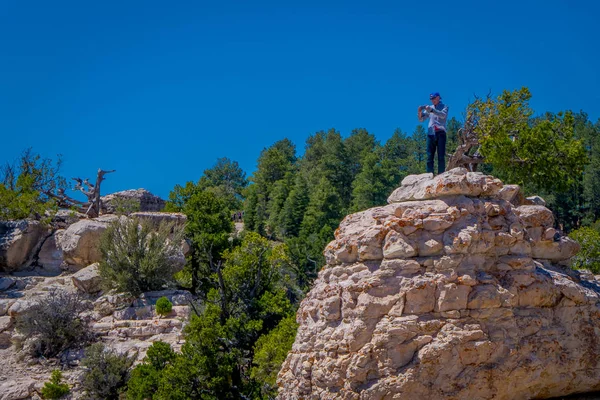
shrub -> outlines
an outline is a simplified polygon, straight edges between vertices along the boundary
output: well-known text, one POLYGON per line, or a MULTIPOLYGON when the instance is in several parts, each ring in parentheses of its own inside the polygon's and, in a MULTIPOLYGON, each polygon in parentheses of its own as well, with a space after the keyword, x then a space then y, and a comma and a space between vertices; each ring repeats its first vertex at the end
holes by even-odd
POLYGON ((87 348, 85 352, 85 358, 81 361, 86 369, 83 376, 82 387, 88 399, 118 399, 127 382, 129 369, 133 363, 134 359, 109 349, 105 349, 104 345, 100 343, 96 343, 87 348))
POLYGON ((163 296, 156 301, 156 311, 158 315, 164 316, 171 312, 172 308, 172 304, 170 300, 167 298, 163 296))
POLYGON ((596 274, 600 273, 600 232, 594 229, 587 227, 583 227, 570 233, 569 236, 580 244, 581 248, 580 252, 572 258, 572 264, 574 268, 581 269, 587 269, 596 274))
POLYGON ((91 336, 87 323, 80 318, 79 313, 90 308, 89 303, 84 301, 78 294, 55 290, 51 290, 47 295, 36 302, 30 308, 17 318, 17 328, 27 339, 31 339, 33 354, 37 356, 52 357, 56 356, 68 348, 75 348, 85 343, 91 336))
POLYGON ((181 226, 161 222, 155 230, 150 222, 146 220, 141 221, 135 218, 120 218, 111 224, 103 234, 100 246, 102 257, 99 268, 99 272, 107 286, 136 296, 146 291, 161 290, 168 286, 172 281, 179 264, 178 259, 181 255, 180 245, 182 238, 183 230, 181 226))
POLYGON ((41 394, 44 399, 59 399, 69 393, 70 390, 68 385, 64 383, 61 383, 62 378, 62 374, 60 370, 53 370, 52 374, 49 382, 46 382, 41 390, 41 394))
POLYGON ((118 196, 112 199, 112 204, 114 208, 114 214, 119 215, 129 215, 132 213, 140 211, 140 201, 134 198, 124 198, 118 196))
POLYGON ((256 342, 254 349, 254 366, 251 371, 251 376, 255 379, 263 384, 262 391, 265 396, 275 396, 277 391, 276 381, 277 375, 285 358, 292 347, 296 334, 298 326, 295 320, 295 314, 282 319, 278 325, 273 330, 259 338, 256 342))
POLYGON ((167 343, 158 341, 154 343, 148 350, 144 363, 135 367, 131 373, 131 376, 128 382, 127 398, 130 400, 141 400, 151 398, 157 392, 160 379, 162 375, 162 370, 168 365, 173 362, 177 355, 167 343))
POLYGON ((65 179, 58 174, 62 163, 60 155, 55 163, 52 159, 44 159, 29 148, 23 152, 19 159, 14 163, 6 163, 0 167, 0 220, 8 220, 30 218, 40 219, 44 222, 49 222, 50 218, 43 218, 47 211, 54 211, 58 208, 56 202, 48 195, 58 193, 58 191, 67 187, 65 179))

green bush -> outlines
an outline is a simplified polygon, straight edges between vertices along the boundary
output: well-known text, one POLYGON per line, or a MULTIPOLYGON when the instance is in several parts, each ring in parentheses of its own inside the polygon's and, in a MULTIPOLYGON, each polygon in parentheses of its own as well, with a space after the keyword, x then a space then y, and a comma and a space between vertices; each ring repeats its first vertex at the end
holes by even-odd
POLYGON ((53 290, 35 303, 26 311, 17 318, 17 330, 24 334, 27 339, 31 339, 33 356, 55 357, 63 351, 69 348, 76 348, 90 339, 91 333, 86 323, 78 315, 90 307, 89 303, 85 301, 77 294, 57 290, 53 290))
POLYGON ((156 301, 156 311, 158 315, 164 316, 170 313, 172 309, 172 305, 171 301, 167 298, 163 296, 156 301))
POLYGON ((163 369, 174 361, 177 355, 171 348, 169 344, 160 341, 154 343, 148 350, 143 363, 135 367, 131 373, 130 378, 128 382, 127 399, 132 400, 142 400, 150 398, 157 392, 163 369))
POLYGON ((70 392, 69 386, 65 383, 61 383, 62 378, 62 374, 60 370, 53 370, 52 374, 49 382, 46 382, 41 390, 41 394, 44 399, 59 399, 64 396, 70 392))
POLYGON ((99 268, 100 273, 106 286, 116 289, 121 292, 126 292, 136 296, 146 291, 159 290, 169 286, 173 280, 173 275, 177 270, 181 250, 180 246, 184 229, 180 226, 161 222, 156 229, 150 221, 133 218, 120 218, 111 224, 103 234, 100 246, 102 257, 99 268))
POLYGON ((51 219, 46 216, 46 211, 56 211, 58 207, 54 199, 49 194, 56 194, 60 190, 66 188, 66 180, 58 174, 62 163, 60 155, 55 163, 52 159, 44 159, 29 148, 23 152, 19 159, 14 164, 8 163, 0 166, 0 220, 10 220, 32 218, 47 222, 51 219))
POLYGON ((594 229, 587 227, 583 227, 570 233, 569 236, 580 244, 581 248, 580 252, 572 258, 572 264, 574 268, 581 269, 587 269, 596 274, 600 273, 600 232, 594 229))
POLYGON ((117 196, 112 199, 111 203, 114 209, 114 214, 119 215, 129 215, 135 212, 140 211, 140 201, 136 199, 132 198, 125 198, 117 196))
POLYGON ((262 391, 265 396, 270 396, 275 397, 277 390, 276 382, 277 376, 282 364, 292 347, 296 334, 298 326, 295 320, 295 313, 283 319, 273 330, 259 338, 256 342, 254 349, 254 357, 253 361, 255 366, 251 370, 251 377, 262 383, 262 391))
POLYGON ((83 366, 87 368, 83 376, 82 387, 88 399, 118 399, 120 394, 125 387, 129 374, 129 368, 133 365, 134 358, 130 358, 124 354, 120 354, 112 350, 106 349, 102 343, 96 343, 87 348, 85 352, 85 357, 82 361, 83 366))

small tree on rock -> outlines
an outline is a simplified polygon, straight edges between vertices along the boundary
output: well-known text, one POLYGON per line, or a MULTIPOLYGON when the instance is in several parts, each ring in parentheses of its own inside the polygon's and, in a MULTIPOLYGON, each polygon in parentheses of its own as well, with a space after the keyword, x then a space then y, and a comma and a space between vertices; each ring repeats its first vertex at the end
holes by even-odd
POLYGON ((491 164, 495 175, 508 182, 514 183, 538 190, 542 189, 564 191, 582 171, 586 163, 587 159, 581 140, 575 139, 573 131, 574 120, 571 112, 560 113, 542 118, 532 119, 533 111, 529 105, 531 94, 527 88, 513 91, 504 91, 495 99, 488 95, 486 98, 477 98, 467 106, 465 122, 459 133, 459 146, 448 162, 448 169, 462 166, 473 171, 483 162, 491 164))

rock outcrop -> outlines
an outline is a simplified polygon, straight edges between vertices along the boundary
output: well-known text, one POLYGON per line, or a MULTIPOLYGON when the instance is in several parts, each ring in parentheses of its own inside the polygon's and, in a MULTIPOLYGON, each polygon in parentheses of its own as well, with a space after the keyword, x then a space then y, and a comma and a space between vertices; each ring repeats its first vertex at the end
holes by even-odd
POLYGON ((94 263, 78 271, 74 274, 71 277, 74 286, 82 292, 90 294, 98 292, 102 289, 101 286, 102 280, 98 269, 99 265, 98 263, 94 263))
POLYGON ((454 169, 434 178, 427 174, 407 177, 388 200, 390 204, 347 216, 341 223, 334 240, 325 249, 327 264, 298 310, 297 319, 300 325, 293 348, 283 365, 278 377, 279 399, 517 399, 546 398, 600 389, 600 284, 568 268, 569 259, 580 249, 578 245, 555 230, 552 212, 542 205, 517 205, 523 198, 518 189, 490 176, 454 169))
POLYGON ((101 255, 99 247, 101 235, 107 228, 107 223, 99 220, 81 220, 71 225, 63 231, 59 231, 56 236, 56 242, 58 246, 62 251, 65 262, 70 265, 81 268, 101 260, 101 255))
POLYGON ((0 272, 11 272, 17 270, 31 259, 32 253, 36 253, 44 237, 48 232, 39 221, 29 220, 20 220, 18 221, 0 221, 0 272))
MULTIPOLYGON (((149 222, 156 230, 162 221, 180 226, 184 225, 186 221, 186 214, 179 213, 145 212, 135 212, 128 217, 111 214, 103 215, 93 219, 80 219, 74 215, 71 220, 66 219, 69 214, 63 215, 63 222, 71 221, 71 225, 64 225, 66 229, 59 229, 52 231, 38 221, 24 220, 5 222, 0 220, 0 272, 15 273, 36 268, 36 273, 43 275, 59 275, 63 269, 77 270, 99 261, 101 257, 100 248, 100 240, 102 233, 106 230, 110 223, 118 219, 134 218, 149 222)), ((178 264, 183 265, 190 246, 186 243, 182 243, 182 252, 175 257, 178 264)))
POLYGON ((196 300, 189 292, 181 290, 165 290, 145 293, 136 298, 122 293, 110 292, 106 293, 98 292, 97 265, 93 264, 75 273, 63 270, 60 276, 52 277, 34 275, 20 276, 0 277, 0 365, 0 399, 39 399, 39 394, 44 382, 48 381, 52 370, 65 365, 70 367, 63 370, 65 382, 70 384, 72 399, 84 398, 81 386, 81 375, 84 367, 80 363, 84 353, 81 349, 70 349, 60 356, 60 365, 57 360, 36 359, 30 356, 30 341, 17 329, 19 315, 37 303, 52 291, 76 294, 79 290, 85 292, 80 298, 83 302, 89 303, 91 307, 80 314, 81 321, 87 324, 95 340, 120 353, 126 353, 141 363, 148 348, 155 342, 160 340, 170 344, 174 350, 180 351, 183 341, 183 330, 189 318, 191 302, 196 300), (165 316, 157 315, 155 307, 156 300, 163 296, 169 298, 173 304, 172 312, 165 316))
POLYGON ((113 213, 119 211, 119 208, 129 209, 132 208, 137 211, 146 212, 155 212, 162 211, 166 205, 166 201, 159 197, 144 189, 131 189, 110 194, 102 197, 102 204, 103 212, 108 213, 113 213))

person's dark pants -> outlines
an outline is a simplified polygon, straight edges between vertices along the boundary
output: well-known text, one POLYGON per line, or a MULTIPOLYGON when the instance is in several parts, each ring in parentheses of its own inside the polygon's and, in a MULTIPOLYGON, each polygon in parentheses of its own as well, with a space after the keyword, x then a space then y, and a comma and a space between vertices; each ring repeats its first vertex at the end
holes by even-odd
POLYGON ((438 155, 438 174, 444 173, 445 169, 445 163, 446 141, 446 131, 438 131, 433 135, 427 135, 427 172, 434 173, 434 156, 437 149, 438 155))

